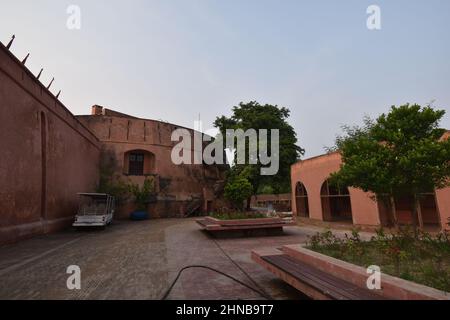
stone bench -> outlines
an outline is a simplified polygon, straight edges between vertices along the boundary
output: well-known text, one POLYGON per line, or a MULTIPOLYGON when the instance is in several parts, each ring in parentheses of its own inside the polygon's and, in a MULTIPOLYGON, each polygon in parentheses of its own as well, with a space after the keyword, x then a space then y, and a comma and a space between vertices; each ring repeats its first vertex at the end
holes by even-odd
POLYGON ((266 218, 226 220, 221 220, 210 217, 207 217, 200 219, 195 220, 202 228, 204 230, 216 236, 245 235, 245 236, 262 235, 274 235, 281 234, 283 230, 283 227, 287 226, 296 225, 295 221, 291 219, 275 218, 266 218))
POLYGON ((381 287, 376 290, 367 290, 367 280, 370 275, 365 268, 309 250, 299 243, 298 245, 286 245, 276 249, 257 250, 252 252, 252 259, 257 263, 312 299, 323 300, 335 299, 344 300, 376 300, 380 299, 399 300, 450 300, 450 293, 439 290, 416 283, 381 273, 381 287))
POLYGON ((257 259, 254 258, 258 263, 303 293, 313 299, 320 300, 381 300, 384 298, 367 289, 362 288, 318 269, 306 263, 296 259, 286 254, 276 252, 272 253, 257 255, 257 259))

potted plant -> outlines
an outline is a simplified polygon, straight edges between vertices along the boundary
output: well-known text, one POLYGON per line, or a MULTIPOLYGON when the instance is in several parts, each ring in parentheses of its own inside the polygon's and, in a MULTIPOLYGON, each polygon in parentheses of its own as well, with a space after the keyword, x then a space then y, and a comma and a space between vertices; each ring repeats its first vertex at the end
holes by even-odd
POLYGON ((155 189, 154 182, 153 178, 146 178, 141 188, 138 184, 129 183, 129 193, 133 196, 136 207, 135 211, 130 214, 130 218, 133 220, 145 220, 149 218, 148 208, 148 204, 152 202, 155 198, 155 189))

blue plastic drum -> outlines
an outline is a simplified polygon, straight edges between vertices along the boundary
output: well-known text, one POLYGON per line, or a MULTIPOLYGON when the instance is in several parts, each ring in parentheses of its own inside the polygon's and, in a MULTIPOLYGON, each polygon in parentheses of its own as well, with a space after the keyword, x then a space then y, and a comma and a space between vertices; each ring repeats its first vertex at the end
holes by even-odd
POLYGON ((147 211, 135 211, 130 214, 130 219, 136 221, 148 220, 149 219, 149 215, 147 211))

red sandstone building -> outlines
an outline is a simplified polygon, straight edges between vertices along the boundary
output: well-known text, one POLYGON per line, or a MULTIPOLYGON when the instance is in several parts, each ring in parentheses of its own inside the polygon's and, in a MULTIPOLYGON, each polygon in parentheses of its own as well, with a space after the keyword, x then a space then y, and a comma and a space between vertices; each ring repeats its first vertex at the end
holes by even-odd
MULTIPOLYGON (((154 178, 157 196, 156 203, 150 204, 149 211, 152 218, 167 217, 182 217, 195 211, 209 212, 213 209, 215 198, 214 191, 223 178, 224 166, 194 165, 175 165, 170 158, 173 147, 178 143, 170 141, 172 132, 181 128, 188 130, 193 138, 195 131, 172 124, 148 119, 141 119, 101 107, 96 105, 92 107, 92 115, 76 116, 100 141, 102 148, 101 153, 101 165, 105 162, 112 163, 116 173, 124 179, 142 185, 147 176, 154 178)), ((133 209, 133 205, 129 203, 120 209, 118 217, 126 218, 133 209)), ((192 142, 192 152, 203 152, 203 150, 195 150, 195 146, 192 142)))
MULTIPOLYGON (((223 167, 201 165, 174 165, 171 160, 172 147, 178 142, 171 142, 171 132, 179 126, 157 121, 137 118, 95 106, 90 116, 74 116, 47 87, 42 84, 33 73, 4 46, 0 44, 0 147, 3 151, 0 163, 0 243, 14 241, 22 238, 57 230, 71 224, 77 208, 77 192, 95 192, 98 185, 100 169, 105 159, 115 161, 115 173, 136 183, 142 183, 146 177, 151 176, 156 180, 157 201, 150 208, 151 217, 179 217, 196 210, 203 211, 212 210, 216 187, 222 178, 223 167)), ((133 208, 130 204, 118 212, 120 217, 126 217, 133 208)), ((197 151, 192 147, 192 153, 197 151)))
MULTIPOLYGON (((387 209, 382 203, 372 200, 372 194, 366 193, 359 189, 351 188, 336 188, 328 184, 328 179, 332 173, 338 171, 341 165, 341 156, 337 152, 299 161, 291 167, 292 199, 292 208, 295 216, 302 217, 323 221, 341 221, 363 226, 391 226, 387 209)), ((450 188, 445 188, 422 196, 420 201, 421 221, 424 227, 429 227, 433 229, 450 229, 448 225, 450 214, 450 188)), ((409 199, 395 199, 396 205, 396 213, 400 224, 410 224, 412 220, 409 199)), ((450 136, 448 131, 444 138, 450 136)))

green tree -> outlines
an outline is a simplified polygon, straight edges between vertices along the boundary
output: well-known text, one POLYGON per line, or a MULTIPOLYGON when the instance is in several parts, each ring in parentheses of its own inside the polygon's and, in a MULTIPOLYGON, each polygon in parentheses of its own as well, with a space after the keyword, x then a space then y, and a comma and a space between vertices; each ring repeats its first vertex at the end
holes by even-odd
POLYGON ((241 129, 245 131, 249 129, 265 129, 269 130, 269 135, 268 139, 269 143, 268 150, 270 150, 270 129, 279 129, 280 144, 279 157, 280 161, 279 170, 277 174, 273 176, 262 176, 259 171, 262 166, 258 158, 257 164, 249 164, 248 155, 249 147, 247 142, 246 147, 246 164, 232 166, 230 176, 240 176, 248 180, 252 186, 253 194, 257 193, 260 187, 266 185, 272 187, 275 193, 289 192, 290 188, 290 166, 298 160, 300 156, 304 154, 304 150, 300 147, 296 145, 297 141, 297 137, 293 128, 287 121, 290 115, 290 110, 286 108, 268 104, 262 105, 257 102, 253 101, 248 103, 241 103, 232 109, 233 113, 231 117, 222 116, 215 119, 214 126, 219 129, 225 138, 227 129, 241 129))
POLYGON ((122 178, 121 174, 117 173, 119 171, 116 157, 115 157, 114 153, 109 150, 102 150, 101 155, 100 161, 99 172, 100 173, 98 186, 96 191, 99 193, 105 193, 115 197, 116 205, 119 206, 123 205, 127 200, 129 196, 129 189, 127 184, 122 178))
POLYGON ((439 128, 439 123, 446 111, 441 110, 434 110, 431 106, 424 107, 406 104, 398 107, 393 106, 388 114, 383 114, 374 121, 365 118, 364 127, 344 127, 345 135, 337 138, 336 143, 336 148, 341 153, 343 162, 340 171, 331 176, 333 181, 374 193, 379 200, 389 201, 393 221, 397 226, 397 220, 395 214, 395 197, 406 196, 410 198, 413 224, 417 230, 420 195, 449 185, 450 171, 450 140, 440 140, 445 130, 439 128))
POLYGON ((153 177, 149 178, 147 177, 144 182, 142 186, 130 182, 128 185, 129 191, 133 196, 137 211, 146 211, 149 203, 150 203, 150 198, 155 192, 155 183, 153 177))
POLYGON ((228 179, 228 183, 227 183, 224 189, 224 194, 225 198, 231 202, 236 209, 241 210, 243 209, 244 201, 251 197, 253 192, 253 188, 250 182, 245 178, 238 176, 228 179))

